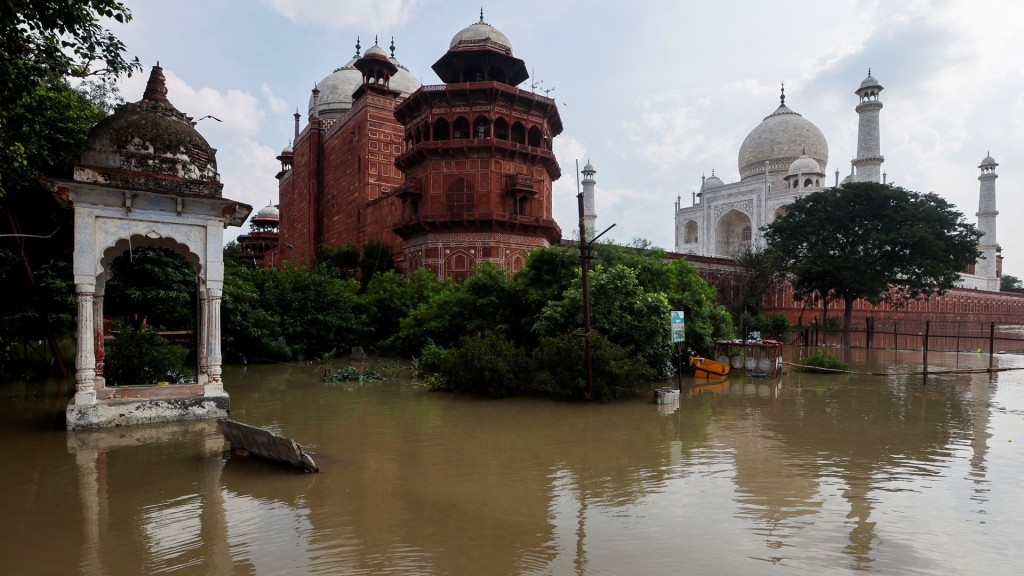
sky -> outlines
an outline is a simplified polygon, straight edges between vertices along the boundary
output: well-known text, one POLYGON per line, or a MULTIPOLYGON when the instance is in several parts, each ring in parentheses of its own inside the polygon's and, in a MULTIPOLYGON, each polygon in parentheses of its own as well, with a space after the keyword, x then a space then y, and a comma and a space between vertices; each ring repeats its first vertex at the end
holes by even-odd
MULTIPOLYGON (((989 152, 997 162, 998 241, 1004 252, 1004 273, 1024 279, 1024 227, 1016 221, 1024 212, 1024 5, 1012 0, 952 0, 946 1, 776 0, 772 2, 664 0, 613 2, 555 0, 487 3, 439 0, 125 0, 134 17, 128 24, 107 23, 145 70, 119 83, 125 101, 140 100, 150 68, 159 62, 167 78, 169 100, 193 118, 214 115, 196 127, 216 150, 225 196, 260 208, 277 201, 277 156, 294 135, 294 112, 299 109, 304 127, 312 87, 354 56, 357 37, 364 52, 375 40, 387 51, 394 38, 396 59, 424 84, 441 83, 430 67, 446 52, 452 36, 481 17, 506 35, 532 76, 519 87, 543 93, 557 100, 565 131, 553 140, 563 177, 554 183, 554 216, 567 238, 578 228, 576 167, 591 162, 596 170, 597 231, 616 225, 605 237, 624 244, 641 238, 670 251, 674 245, 674 206, 678 197, 687 207, 703 176, 713 172, 727 183, 740 179, 737 158, 742 139, 779 105, 780 84, 785 83, 786 105, 819 127, 830 145, 826 174, 846 176, 856 152, 858 87, 869 71, 882 84, 881 149, 888 181, 912 191, 936 193, 953 203, 969 222, 977 223, 980 163, 989 152)), ((227 230, 227 241, 249 230, 247 225, 227 230)))

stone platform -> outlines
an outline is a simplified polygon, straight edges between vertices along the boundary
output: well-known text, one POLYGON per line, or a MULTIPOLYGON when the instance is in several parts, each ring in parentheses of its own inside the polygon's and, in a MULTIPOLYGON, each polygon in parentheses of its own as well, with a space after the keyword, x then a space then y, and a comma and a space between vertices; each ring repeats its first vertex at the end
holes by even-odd
POLYGON ((209 394, 202 384, 188 384, 190 385, 97 387, 95 403, 81 405, 73 398, 66 408, 66 429, 71 430, 106 427, 113 427, 152 423, 228 418, 231 398, 225 392, 209 394))

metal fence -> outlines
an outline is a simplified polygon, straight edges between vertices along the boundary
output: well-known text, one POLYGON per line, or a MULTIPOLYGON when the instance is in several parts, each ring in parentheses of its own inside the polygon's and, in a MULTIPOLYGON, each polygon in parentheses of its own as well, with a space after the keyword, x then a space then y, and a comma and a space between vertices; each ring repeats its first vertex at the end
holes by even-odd
POLYGON ((784 334, 777 334, 773 336, 792 345, 815 347, 848 347, 878 349, 984 353, 990 356, 997 354, 1024 354, 1024 324, 1000 324, 992 322, 920 320, 878 321, 872 318, 867 318, 844 333, 839 325, 812 325, 794 329, 784 334))

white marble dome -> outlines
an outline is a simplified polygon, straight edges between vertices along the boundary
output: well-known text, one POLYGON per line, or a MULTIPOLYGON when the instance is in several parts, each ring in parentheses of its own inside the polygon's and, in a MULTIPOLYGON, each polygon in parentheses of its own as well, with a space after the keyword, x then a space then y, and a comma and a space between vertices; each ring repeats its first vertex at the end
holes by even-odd
POLYGON ((791 163, 788 170, 788 175, 809 174, 824 174, 816 161, 812 158, 804 154, 791 163))
POLYGON ((793 161, 805 154, 815 160, 821 171, 827 167, 828 153, 828 145, 823 133, 812 123, 782 104, 749 133, 741 145, 737 162, 742 180, 763 174, 766 161, 770 172, 778 172, 787 170, 793 161))
POLYGON ((507 48, 510 55, 512 51, 511 42, 503 33, 489 24, 483 21, 481 15, 481 20, 461 30, 454 35, 450 43, 449 50, 455 49, 460 43, 467 42, 477 42, 489 40, 507 48))
MULTIPOLYGON (((354 66, 359 57, 354 57, 344 65, 338 68, 322 80, 315 86, 320 90, 318 110, 319 114, 339 113, 349 110, 352 106, 353 100, 352 96, 356 89, 362 85, 362 73, 354 66)), ((413 75, 392 56, 387 59, 399 69, 389 82, 390 88, 400 93, 399 99, 403 99, 417 90, 421 85, 420 81, 413 75)), ((310 118, 314 115, 313 104, 314 100, 311 94, 308 104, 308 112, 310 118)), ((375 46, 367 50, 367 55, 376 48, 380 55, 385 55, 383 50, 375 46)))
POLYGON ((278 207, 273 205, 268 205, 258 211, 253 218, 254 221, 272 221, 277 222, 280 218, 280 212, 278 207))
POLYGON ((712 175, 704 180, 703 187, 705 191, 710 190, 724 186, 724 182, 717 176, 713 173, 712 175))

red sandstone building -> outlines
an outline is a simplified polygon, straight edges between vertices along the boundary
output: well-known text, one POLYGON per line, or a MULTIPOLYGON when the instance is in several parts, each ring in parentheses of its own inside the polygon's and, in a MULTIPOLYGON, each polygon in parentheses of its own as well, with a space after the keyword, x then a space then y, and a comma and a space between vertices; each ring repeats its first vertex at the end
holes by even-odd
POLYGON ((309 109, 309 124, 299 131, 300 115, 295 114, 295 141, 278 157, 282 165, 278 174, 280 199, 279 239, 276 247, 259 232, 240 238, 243 253, 267 265, 313 258, 320 246, 364 245, 369 241, 382 241, 393 247, 393 257, 405 271, 426 267, 443 277, 464 278, 474 266, 489 261, 509 271, 521 268, 531 250, 557 243, 562 234, 552 215, 552 182, 561 176, 552 148, 552 139, 563 131, 555 100, 516 87, 528 78, 525 62, 513 56, 509 39, 482 19, 455 34, 448 50, 432 67, 444 84, 423 86, 395 59, 393 42, 390 56, 376 44, 360 55, 357 41, 355 57, 314 87, 309 109))

